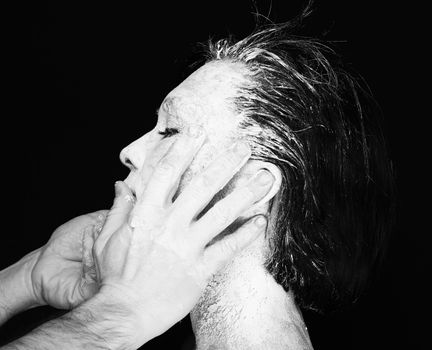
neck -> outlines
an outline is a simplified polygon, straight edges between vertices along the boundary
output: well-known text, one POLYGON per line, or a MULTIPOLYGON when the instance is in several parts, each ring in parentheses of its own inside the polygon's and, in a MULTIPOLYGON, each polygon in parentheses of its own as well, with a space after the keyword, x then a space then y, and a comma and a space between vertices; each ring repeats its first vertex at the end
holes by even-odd
POLYGON ((264 240, 258 240, 238 256, 221 272, 214 277, 207 287, 200 301, 190 314, 197 345, 197 350, 218 349, 291 349, 295 350, 304 349, 313 349, 300 311, 296 305, 292 293, 285 292, 266 271, 264 267, 264 257, 262 253, 264 240))

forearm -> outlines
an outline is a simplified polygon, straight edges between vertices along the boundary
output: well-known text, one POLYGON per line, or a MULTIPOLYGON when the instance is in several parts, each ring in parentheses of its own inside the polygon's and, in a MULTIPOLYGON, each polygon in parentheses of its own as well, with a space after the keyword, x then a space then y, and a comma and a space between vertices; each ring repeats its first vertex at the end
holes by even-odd
POLYGON ((36 350, 41 349, 47 350, 52 349, 122 349, 136 349, 143 344, 142 334, 138 334, 136 325, 132 320, 130 312, 114 304, 110 303, 96 295, 96 296, 68 313, 59 318, 50 321, 35 329, 25 336, 1 348, 1 350, 21 350, 32 349, 36 350))
POLYGON ((16 263, 1 271, 0 272, 0 325, 6 322, 11 317, 18 313, 33 307, 38 306, 34 299, 30 280, 31 276, 31 271, 36 261, 39 254, 39 249, 26 255, 16 263))

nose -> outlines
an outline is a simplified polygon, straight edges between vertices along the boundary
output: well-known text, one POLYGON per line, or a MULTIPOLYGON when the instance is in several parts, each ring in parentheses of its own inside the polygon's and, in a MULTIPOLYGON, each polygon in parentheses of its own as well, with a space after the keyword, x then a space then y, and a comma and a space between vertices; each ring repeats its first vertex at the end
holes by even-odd
POLYGON ((132 171, 137 170, 141 168, 144 162, 146 150, 146 146, 145 135, 139 139, 133 142, 122 150, 120 153, 120 159, 122 163, 132 171))
POLYGON ((132 171, 138 169, 137 165, 135 164, 134 163, 131 156, 130 155, 130 150, 126 146, 120 153, 120 159, 122 163, 132 171))

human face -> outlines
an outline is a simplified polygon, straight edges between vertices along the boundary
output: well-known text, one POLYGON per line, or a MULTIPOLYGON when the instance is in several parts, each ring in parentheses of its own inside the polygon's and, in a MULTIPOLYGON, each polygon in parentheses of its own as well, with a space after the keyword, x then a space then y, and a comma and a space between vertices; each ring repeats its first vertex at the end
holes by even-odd
POLYGON ((168 94, 162 103, 158 113, 158 120, 155 128, 122 150, 120 157, 123 163, 130 168, 130 172, 125 182, 138 196, 145 188, 154 167, 177 137, 186 137, 186 130, 192 126, 200 127, 206 137, 204 144, 180 180, 179 191, 189 182, 192 177, 204 168, 219 154, 230 146, 239 138, 238 127, 241 117, 234 107, 233 99, 237 94, 238 87, 245 82, 245 68, 240 64, 224 61, 219 61, 206 64, 193 73, 178 86, 168 94), (160 132, 169 132, 161 136, 160 132))

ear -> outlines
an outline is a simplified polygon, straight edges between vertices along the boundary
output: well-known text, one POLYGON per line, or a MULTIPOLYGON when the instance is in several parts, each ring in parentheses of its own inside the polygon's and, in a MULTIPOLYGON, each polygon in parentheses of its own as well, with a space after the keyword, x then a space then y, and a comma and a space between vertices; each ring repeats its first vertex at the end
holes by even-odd
POLYGON ((271 188, 265 196, 258 202, 253 205, 253 207, 258 207, 268 202, 277 194, 281 187, 282 181, 282 175, 280 169, 275 165, 271 163, 259 160, 250 160, 244 167, 242 173, 247 174, 249 178, 256 174, 259 170, 264 169, 272 174, 274 181, 271 188))
POLYGON ((282 179, 282 175, 280 169, 275 165, 271 163, 260 161, 261 165, 260 169, 264 169, 270 172, 274 178, 274 181, 271 188, 267 194, 260 201, 255 204, 255 206, 259 206, 270 201, 270 200, 274 198, 279 191, 281 187, 282 179))

